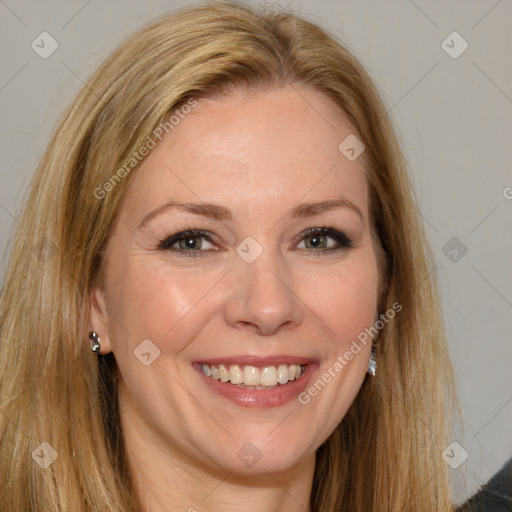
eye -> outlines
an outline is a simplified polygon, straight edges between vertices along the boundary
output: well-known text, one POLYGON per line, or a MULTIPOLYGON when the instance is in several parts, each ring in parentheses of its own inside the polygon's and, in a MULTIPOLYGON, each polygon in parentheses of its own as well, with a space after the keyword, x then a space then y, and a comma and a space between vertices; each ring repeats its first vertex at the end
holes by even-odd
POLYGON ((171 235, 165 238, 158 244, 157 249, 173 251, 191 257, 200 256, 200 254, 194 254, 194 252, 200 253, 206 250, 211 250, 213 246, 211 239, 207 233, 200 230, 192 229, 171 235), (206 240, 206 247, 202 240, 206 240))
POLYGON ((301 242, 305 240, 305 247, 313 249, 313 254, 338 250, 352 247, 352 241, 342 232, 329 228, 312 228, 301 234, 301 242), (335 244, 327 242, 329 239, 334 240, 335 244), (306 242, 309 238, 309 244, 306 242))
MULTIPOLYGON (((160 241, 157 247, 158 250, 169 251, 175 252, 176 254, 188 257, 197 257, 204 256, 203 253, 215 250, 215 246, 211 238, 207 232, 195 229, 190 229, 168 236, 160 241)), ((314 255, 353 247, 352 242, 344 233, 331 228, 326 228, 313 228, 306 231, 299 235, 301 239, 297 247, 301 250, 305 250, 314 255), (299 246, 304 241, 304 248, 299 246)))

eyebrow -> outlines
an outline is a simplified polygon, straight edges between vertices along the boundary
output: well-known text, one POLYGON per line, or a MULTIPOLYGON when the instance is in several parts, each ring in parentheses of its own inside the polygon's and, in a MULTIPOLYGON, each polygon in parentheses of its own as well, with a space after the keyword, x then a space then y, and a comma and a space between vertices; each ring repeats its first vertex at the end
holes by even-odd
MULTIPOLYGON (((175 208, 193 214, 220 221, 231 220, 233 217, 232 211, 220 205, 208 203, 185 203, 174 201, 170 201, 152 211, 144 217, 136 229, 144 227, 148 222, 158 215, 172 208, 175 208)), ((360 209, 347 199, 341 198, 314 203, 303 203, 293 208, 289 214, 290 218, 305 218, 317 215, 336 208, 348 208, 357 214, 364 223, 364 217, 360 209)))

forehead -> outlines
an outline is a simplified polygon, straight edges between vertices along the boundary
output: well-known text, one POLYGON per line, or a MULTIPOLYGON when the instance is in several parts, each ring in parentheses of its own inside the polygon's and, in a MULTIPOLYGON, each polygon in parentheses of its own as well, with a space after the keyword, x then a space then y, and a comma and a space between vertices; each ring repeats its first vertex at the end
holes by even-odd
POLYGON ((303 199, 307 202, 345 197, 355 203, 364 211, 367 207, 365 171, 363 157, 350 162, 338 149, 339 144, 355 130, 339 107, 325 95, 311 89, 296 86, 250 94, 240 91, 213 99, 203 99, 170 130, 149 154, 137 170, 123 202, 130 202, 132 214, 171 200, 220 203, 246 213, 252 211, 279 213, 279 209, 289 208, 303 199))

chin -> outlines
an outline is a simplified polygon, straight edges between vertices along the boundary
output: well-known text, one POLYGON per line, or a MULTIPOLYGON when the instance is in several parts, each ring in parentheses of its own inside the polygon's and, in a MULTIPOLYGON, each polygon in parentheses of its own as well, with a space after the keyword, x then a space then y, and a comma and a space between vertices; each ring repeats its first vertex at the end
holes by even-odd
POLYGON ((253 436, 254 441, 243 440, 239 441, 234 439, 229 443, 229 447, 223 446, 222 453, 218 452, 208 457, 209 461, 216 461, 218 466, 222 467, 227 471, 243 475, 252 475, 285 472, 294 468, 316 453, 314 448, 296 443, 290 444, 289 439, 284 438, 269 440, 268 432, 259 436, 253 436))

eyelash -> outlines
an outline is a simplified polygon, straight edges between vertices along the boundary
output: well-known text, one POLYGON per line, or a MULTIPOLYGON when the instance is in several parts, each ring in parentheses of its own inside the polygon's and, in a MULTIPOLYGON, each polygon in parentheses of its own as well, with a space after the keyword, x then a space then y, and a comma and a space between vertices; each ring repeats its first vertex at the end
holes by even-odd
MULTIPOLYGON (((214 243, 208 233, 204 231, 195 229, 189 229, 166 237, 160 241, 156 249, 164 251, 172 251, 187 257, 203 257, 203 253, 211 251, 212 250, 192 250, 188 251, 183 249, 173 249, 172 246, 178 242, 191 238, 200 237, 204 238, 213 245, 214 243)), ((320 256, 324 253, 329 253, 353 247, 353 241, 342 232, 329 228, 311 228, 300 234, 300 241, 312 235, 328 236, 337 242, 339 247, 324 249, 300 249, 310 252, 314 256, 320 256)))

